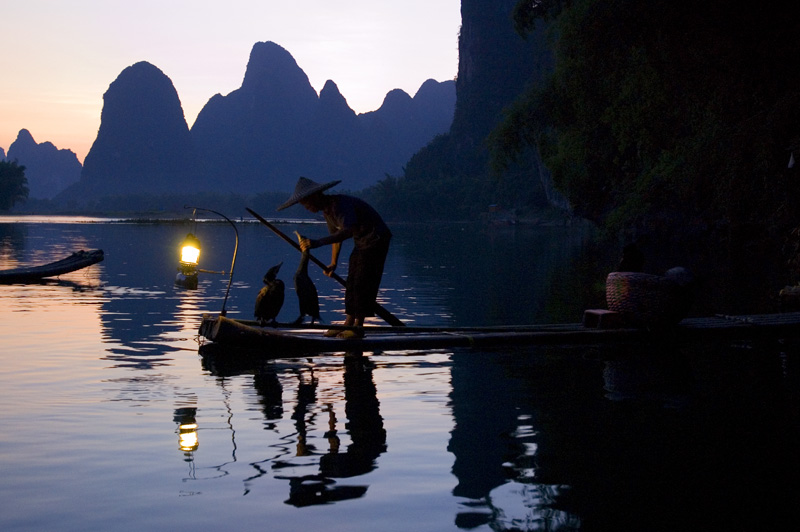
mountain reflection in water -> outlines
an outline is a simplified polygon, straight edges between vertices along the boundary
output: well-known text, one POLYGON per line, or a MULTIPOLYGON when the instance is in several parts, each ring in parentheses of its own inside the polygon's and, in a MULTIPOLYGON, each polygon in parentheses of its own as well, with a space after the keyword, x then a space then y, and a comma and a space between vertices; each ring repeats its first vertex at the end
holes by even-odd
MULTIPOLYGON (((342 529, 353 530, 715 530, 776 528, 799 517, 792 486, 798 473, 798 346, 788 341, 751 344, 659 344, 344 354, 269 360, 213 345, 197 346, 196 331, 202 312, 219 312, 228 282, 225 275, 201 274, 198 290, 176 289, 177 246, 188 230, 184 224, 109 223, 0 224, 1 267, 33 262, 79 248, 105 250, 105 262, 50 282, 0 287, 0 318, 4 363, 0 370, 1 421, 5 429, 0 450, 0 527, 4 530, 210 530, 267 525, 277 530, 342 529)), ((618 257, 615 249, 602 254, 580 228, 484 228, 452 224, 427 228, 397 227, 384 279, 380 303, 404 321, 418 325, 490 325, 579 321, 584 308, 602 304, 602 274, 618 257)), ((248 319, 266 265, 300 260, 295 251, 256 224, 240 224, 240 244, 228 315, 248 319)), ((228 225, 203 223, 197 227, 206 269, 228 268, 234 241, 228 225)), ((342 289, 312 268, 326 321, 342 319, 342 289)), ((293 320, 299 312, 291 290, 281 315, 293 320)), ((317 224, 300 232, 325 231, 317 224)))

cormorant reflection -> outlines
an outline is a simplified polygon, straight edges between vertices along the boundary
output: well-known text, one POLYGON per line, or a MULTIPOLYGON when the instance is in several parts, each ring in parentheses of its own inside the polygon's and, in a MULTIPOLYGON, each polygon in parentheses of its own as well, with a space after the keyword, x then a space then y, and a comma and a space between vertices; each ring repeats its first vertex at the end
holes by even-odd
MULTIPOLYGON (((286 503, 299 507, 333 502, 361 497, 365 494, 368 486, 337 486, 334 479, 354 477, 373 471, 377 457, 386 450, 386 434, 380 414, 376 388, 372 376, 372 366, 369 359, 358 354, 344 356, 345 411, 347 418, 345 426, 352 442, 342 454, 336 427, 337 422, 333 408, 327 407, 329 428, 325 435, 329 443, 328 452, 320 457, 319 474, 296 477, 275 477, 290 480, 290 493, 286 503)), ((298 389, 298 406, 294 417, 298 428, 298 453, 309 454, 314 450, 305 444, 305 412, 310 401, 314 402, 316 382, 312 376, 311 384, 305 384, 298 389)))
MULTIPOLYGON (((307 456, 312 454, 315 449, 313 445, 308 445, 306 436, 307 430, 306 414, 310 406, 316 402, 316 392, 318 381, 314 373, 314 369, 312 365, 309 372, 311 376, 307 379, 304 378, 303 373, 298 371, 298 379, 297 402, 292 417, 295 421, 298 436, 296 456, 307 456)), ((313 425, 313 421, 309 424, 313 425)))
POLYGON ((254 373, 253 380, 253 384, 258 394, 261 409, 266 420, 271 421, 281 419, 284 411, 282 398, 283 388, 276 372, 272 366, 264 366, 254 373))

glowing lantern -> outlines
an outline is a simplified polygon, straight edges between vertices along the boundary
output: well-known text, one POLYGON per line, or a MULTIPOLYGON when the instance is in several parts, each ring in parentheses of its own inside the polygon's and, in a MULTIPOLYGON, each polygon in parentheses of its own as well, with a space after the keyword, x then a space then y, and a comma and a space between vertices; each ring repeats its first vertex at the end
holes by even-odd
MULTIPOLYGON (((198 261, 201 248, 199 240, 190 232, 181 244, 181 254, 179 272, 174 284, 184 288, 196 289, 198 285, 198 272, 206 273, 225 274, 225 271, 216 271, 201 269, 198 268, 198 261)), ((236 226, 226 215, 213 210, 186 206, 183 208, 192 208, 195 213, 199 210, 213 213, 218 215, 225 219, 231 226, 234 230, 235 236, 235 242, 226 292, 220 315, 226 316, 226 306, 230 291, 238 247, 239 238, 236 226)))
POLYGON ((196 289, 198 285, 198 272, 197 268, 201 247, 199 241, 192 233, 188 233, 181 245, 180 252, 180 263, 178 268, 179 272, 176 277, 175 284, 181 287, 189 289, 196 289))
POLYGON ((192 233, 188 233, 181 245, 181 256, 180 260, 181 264, 193 267, 193 268, 197 266, 201 248, 200 242, 192 233))

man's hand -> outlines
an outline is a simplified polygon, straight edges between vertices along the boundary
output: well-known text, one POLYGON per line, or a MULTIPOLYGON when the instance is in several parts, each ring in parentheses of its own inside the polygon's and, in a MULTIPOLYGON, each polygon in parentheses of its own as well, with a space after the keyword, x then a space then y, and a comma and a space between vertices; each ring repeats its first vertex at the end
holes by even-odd
POLYGON ((296 231, 295 232, 298 239, 300 249, 303 253, 308 250, 313 249, 312 242, 311 240, 301 235, 296 231))
POLYGON ((324 270, 325 275, 329 277, 331 277, 334 273, 337 266, 337 264, 335 263, 330 263, 324 270))

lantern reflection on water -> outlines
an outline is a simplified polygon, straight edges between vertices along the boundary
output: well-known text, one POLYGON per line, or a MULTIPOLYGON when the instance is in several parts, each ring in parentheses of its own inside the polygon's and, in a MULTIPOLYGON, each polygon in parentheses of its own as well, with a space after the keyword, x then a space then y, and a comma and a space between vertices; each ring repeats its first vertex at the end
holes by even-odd
POLYGON ((178 425, 177 431, 179 438, 179 449, 185 453, 187 459, 192 459, 192 453, 198 449, 199 445, 198 432, 197 434, 198 426, 196 422, 196 407, 183 407, 175 409, 174 420, 178 425))

